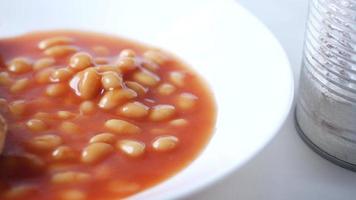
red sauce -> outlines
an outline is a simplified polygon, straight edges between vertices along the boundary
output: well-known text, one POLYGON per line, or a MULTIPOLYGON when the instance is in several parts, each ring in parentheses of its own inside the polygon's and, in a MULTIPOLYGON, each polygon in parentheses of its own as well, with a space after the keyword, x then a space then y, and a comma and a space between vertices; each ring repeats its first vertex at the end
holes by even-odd
MULTIPOLYGON (((90 33, 62 31, 64 32, 42 32, 28 34, 14 38, 0 39, 0 89, 0 97, 2 101, 0 112, 7 121, 9 127, 4 150, 0 159, 0 183, 1 199, 24 199, 28 200, 53 199, 115 199, 124 197, 134 194, 150 187, 170 177, 189 164, 199 153, 207 143, 212 133, 215 122, 216 110, 214 100, 209 90, 199 76, 188 68, 184 63, 167 53, 128 40, 110 36, 90 33), (54 82, 49 80, 39 84, 35 76, 48 68, 58 69, 63 68, 71 70, 73 76, 81 72, 69 68, 70 59, 75 54, 74 50, 62 55, 45 55, 44 50, 38 48, 39 41, 58 36, 70 38, 70 42, 59 42, 60 45, 68 45, 79 52, 87 52, 93 59, 91 66, 85 69, 92 68, 99 66, 98 62, 106 61, 123 80, 120 90, 129 88, 125 81, 136 81, 135 72, 146 71, 158 78, 156 83, 149 85, 141 84, 147 92, 141 95, 136 91, 137 96, 128 98, 111 109, 103 109, 98 106, 100 100, 107 91, 102 86, 92 98, 84 99, 69 85, 73 77, 60 82, 65 86, 65 91, 58 95, 48 96, 45 89, 54 82), (83 162, 83 152, 92 137, 102 132, 111 133, 114 137, 115 143, 107 142, 111 146, 110 152, 97 161, 90 163, 83 162), (133 134, 113 132, 105 126, 106 121, 111 119, 120 119, 135 125, 141 131, 133 134), (129 117, 121 114, 117 111, 127 103, 136 101, 141 103, 148 107, 148 112, 141 117, 129 117), (61 137, 60 143, 44 149, 32 148, 31 143, 34 138, 49 134, 61 137), (124 71, 118 64, 118 56, 123 49, 131 49, 136 54, 134 67, 124 71), (144 146, 144 150, 137 156, 131 156, 118 147, 117 143, 123 140, 134 140, 144 146), (171 105, 175 112, 166 118, 156 121, 151 118, 152 110, 156 105, 171 105), (178 140, 166 151, 160 151, 153 147, 153 142, 161 136, 172 136, 178 140), (19 57, 25 57, 31 69, 23 73, 8 71, 13 59, 19 57), (70 181, 58 183, 52 179, 56 175, 67 171, 77 173, 84 173, 83 177, 77 174, 79 178, 69 177, 70 181), (70 147, 71 159, 54 159, 53 152, 60 146, 70 147), (55 63, 40 70, 35 70, 34 66, 36 61, 44 57, 53 59, 55 63), (93 113, 85 114, 80 112, 79 105, 85 100, 90 101, 95 107, 93 113), (45 128, 35 131, 27 126, 30 119, 39 119, 45 124, 45 128), (24 111, 19 114, 8 108, 16 100, 23 100, 24 111), (11 92, 11 87, 21 78, 27 78, 26 86, 19 86, 19 91, 11 92), (60 128, 64 121, 77 125, 73 132, 69 133, 60 128), (155 52, 164 61, 150 60, 144 53, 151 50, 155 52), (175 90, 163 95, 159 89, 164 82, 175 90), (58 111, 69 111, 74 116, 64 120, 58 117, 58 111), (182 75, 183 84, 172 82, 171 72, 182 75), (188 102, 179 102, 179 95, 188 93, 188 102), (146 69, 142 64, 148 61, 158 69, 146 69), (171 121, 176 119, 181 119, 174 126, 171 121), (9 84, 2 80, 9 79, 9 84)), ((96 69, 97 76, 102 77, 105 72, 96 69)))

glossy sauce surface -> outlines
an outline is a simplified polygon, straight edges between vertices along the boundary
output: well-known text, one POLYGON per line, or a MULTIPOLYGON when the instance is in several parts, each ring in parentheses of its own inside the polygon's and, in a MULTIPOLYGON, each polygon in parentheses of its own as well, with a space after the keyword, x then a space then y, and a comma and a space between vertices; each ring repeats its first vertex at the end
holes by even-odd
POLYGON ((189 164, 205 146, 211 136, 215 122, 216 109, 212 94, 198 75, 190 70, 180 61, 168 53, 127 40, 109 36, 90 33, 65 31, 33 33, 14 38, 0 40, 0 112, 7 121, 9 128, 3 153, 0 159, 0 183, 1 199, 63 199, 68 200, 115 199, 129 196, 165 180, 189 164), (39 59, 48 64, 39 65, 39 59), (88 64, 84 64, 88 57, 88 64))

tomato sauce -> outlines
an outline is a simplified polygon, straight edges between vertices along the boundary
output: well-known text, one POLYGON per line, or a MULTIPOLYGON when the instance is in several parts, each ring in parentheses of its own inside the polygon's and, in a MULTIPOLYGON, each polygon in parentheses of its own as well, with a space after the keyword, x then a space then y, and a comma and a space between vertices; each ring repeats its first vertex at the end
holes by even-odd
POLYGON ((54 32, 38 32, 0 40, 0 112, 7 121, 8 129, 4 150, 0 158, 0 199, 24 199, 28 200, 53 199, 101 199, 106 200, 122 198, 139 192, 167 179, 185 167, 197 157, 211 137, 215 123, 216 109, 212 93, 201 78, 181 61, 169 53, 125 39, 111 36, 91 33, 70 31, 58 31, 54 32), (68 76, 59 81, 50 78, 57 69, 68 69, 68 76), (102 133, 108 133, 108 137, 89 149, 91 138, 102 133), (119 92, 125 97, 113 100, 113 106, 109 105, 110 93, 119 92), (49 59, 48 66, 35 67, 37 61, 44 58, 49 59), (110 73, 108 85, 116 85, 109 89, 104 87, 103 76, 110 73), (80 106, 84 101, 88 102, 90 113, 83 113, 80 106), (108 125, 108 120, 120 120, 118 124, 108 125), (85 82, 85 73, 98 83, 92 83, 90 78, 85 82), (41 41, 47 42, 48 47, 38 46, 41 41), (141 90, 131 86, 128 82, 138 84, 141 90), (89 59, 90 65, 86 66, 82 57, 89 59), (115 81, 119 81, 119 85, 111 81, 110 77, 116 77, 115 81), (84 98, 80 95, 88 91, 90 95, 84 98), (56 85, 51 93, 49 85, 56 85), (24 79, 25 85, 17 81, 24 79), (130 124, 121 126, 123 121, 130 124), (43 80, 38 78, 42 72, 43 80), (78 70, 76 66, 84 67, 78 70), (51 73, 45 73, 49 68, 51 73), (76 62, 74 56, 79 57, 76 62), (108 99, 103 99, 106 94, 108 99), (58 114, 62 111, 63 116, 58 114), (82 91, 77 90, 82 87, 82 91))

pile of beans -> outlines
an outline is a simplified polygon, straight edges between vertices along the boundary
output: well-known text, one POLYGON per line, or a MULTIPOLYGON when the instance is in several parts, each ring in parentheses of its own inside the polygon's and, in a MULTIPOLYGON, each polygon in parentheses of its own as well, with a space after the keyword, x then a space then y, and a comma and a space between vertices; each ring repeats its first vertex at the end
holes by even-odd
MULTIPOLYGON (((77 42, 76 37, 62 36, 54 36, 37 41, 37 56, 22 55, 9 58, 0 72, 0 105, 0 111, 8 120, 10 138, 5 147, 5 152, 0 161, 0 189, 2 198, 8 199, 45 198, 69 200, 79 200, 90 199, 88 187, 95 181, 105 180, 106 189, 111 191, 116 197, 122 197, 139 191, 147 186, 134 179, 110 180, 117 162, 135 163, 157 155, 165 159, 178 153, 182 143, 180 135, 184 129, 196 127, 189 119, 198 111, 200 95, 188 90, 193 74, 187 70, 164 68, 176 60, 170 55, 157 49, 148 49, 122 48, 117 52, 103 45, 93 45, 89 48, 86 42, 77 42), (41 183, 49 185, 47 191, 55 191, 51 194, 42 191, 35 181, 13 182, 25 178, 42 177, 41 183)), ((214 117, 210 115, 212 122, 214 117)))

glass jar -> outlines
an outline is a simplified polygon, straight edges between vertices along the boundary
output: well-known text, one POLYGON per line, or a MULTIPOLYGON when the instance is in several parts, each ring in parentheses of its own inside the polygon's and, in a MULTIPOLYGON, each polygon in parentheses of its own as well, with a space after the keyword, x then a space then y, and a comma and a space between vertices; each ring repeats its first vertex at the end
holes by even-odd
POLYGON ((297 101, 296 116, 297 124, 303 139, 318 153, 344 167, 351 169, 356 170, 356 1, 352 0, 310 0, 309 13, 306 29, 304 52, 300 82, 299 96, 297 101))

